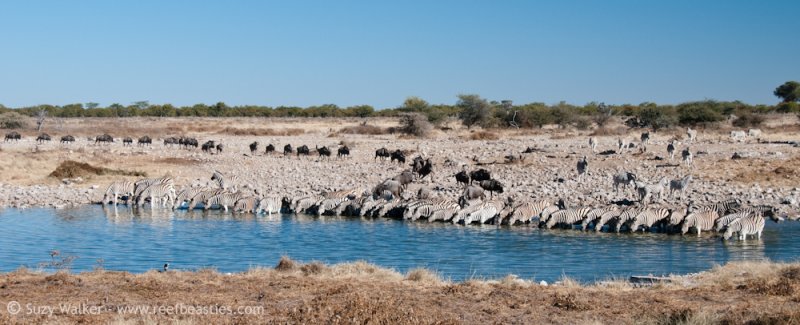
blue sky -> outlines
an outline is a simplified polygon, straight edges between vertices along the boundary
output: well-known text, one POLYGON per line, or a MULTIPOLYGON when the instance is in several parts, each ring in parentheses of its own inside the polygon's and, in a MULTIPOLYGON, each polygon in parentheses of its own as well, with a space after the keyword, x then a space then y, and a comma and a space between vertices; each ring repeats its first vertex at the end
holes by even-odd
POLYGON ((230 105, 306 106, 332 103, 342 106, 368 104, 379 108, 399 106, 407 96, 418 96, 432 103, 454 103, 459 93, 476 93, 490 100, 512 99, 516 103, 565 101, 580 105, 594 100, 613 104, 651 102, 668 104, 703 99, 738 100, 755 104, 776 104, 772 91, 786 80, 800 80, 800 43, 794 38, 800 28, 800 1, 463 1, 2 1, 0 9, 0 103, 10 107, 34 105, 97 102, 103 105, 141 101, 186 105, 223 101, 230 105))

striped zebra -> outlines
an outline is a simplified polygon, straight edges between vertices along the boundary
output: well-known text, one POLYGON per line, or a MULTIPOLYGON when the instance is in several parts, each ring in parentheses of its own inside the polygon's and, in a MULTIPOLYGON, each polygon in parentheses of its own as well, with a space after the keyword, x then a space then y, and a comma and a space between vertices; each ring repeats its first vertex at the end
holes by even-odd
POLYGON ((583 220, 581 224, 581 231, 585 231, 590 223, 594 222, 600 218, 601 218, 603 214, 613 211, 617 211, 618 207, 615 205, 611 205, 606 207, 596 208, 592 209, 586 216, 583 220))
POLYGON ((504 208, 505 204, 502 200, 489 200, 473 205, 467 207, 461 210, 452 218, 451 223, 456 224, 463 221, 466 226, 474 221, 478 221, 482 224, 496 216, 504 208))
POLYGON ((134 184, 134 197, 137 201, 138 198, 145 189, 154 184, 166 184, 174 186, 174 180, 170 177, 162 177, 164 178, 143 179, 137 180, 134 184))
POLYGON ((189 203, 195 196, 206 190, 202 187, 190 187, 182 190, 178 193, 176 199, 176 203, 173 207, 173 209, 179 208, 185 203, 189 203))
POLYGON ((209 197, 204 203, 204 210, 209 210, 214 206, 218 206, 226 212, 228 211, 229 207, 234 207, 236 202, 241 198, 241 193, 232 193, 228 192, 226 193, 219 194, 209 197))
POLYGON ((630 226, 631 232, 637 232, 640 227, 644 227, 643 231, 652 227, 656 223, 660 221, 668 221, 671 215, 674 211, 670 209, 662 208, 660 209, 649 209, 642 212, 635 216, 630 226))
POLYGON ((124 181, 115 182, 109 185, 104 195, 102 203, 107 204, 110 198, 115 206, 117 205, 118 199, 122 196, 126 196, 126 205, 130 201, 133 196, 135 184, 132 182, 123 180, 124 181))
POLYGON ((769 217, 775 219, 775 212, 774 207, 766 205, 761 205, 742 209, 733 213, 723 215, 715 221, 715 231, 719 232, 726 228, 729 224, 738 219, 746 217, 750 215, 755 214, 759 215, 763 217, 769 217))
POLYGON ((693 159, 693 155, 688 147, 683 150, 681 154, 683 163, 687 165, 687 167, 692 167, 693 159))
POLYGON ((641 212, 645 211, 644 207, 638 206, 640 207, 629 207, 619 214, 617 218, 617 222, 615 225, 615 232, 619 233, 624 225, 630 222, 641 212))
POLYGON ((429 223, 435 221, 440 220, 444 222, 450 221, 461 209, 460 205, 457 203, 452 201, 448 204, 440 206, 441 209, 434 211, 428 216, 427 220, 429 223), (453 202, 456 205, 452 205, 453 202))
POLYGON ((588 207, 583 208, 571 209, 560 210, 553 213, 545 225, 545 228, 549 229, 553 227, 558 224, 562 224, 571 226, 579 222, 582 222, 593 209, 588 207))
POLYGON ((649 198, 649 202, 655 201, 656 197, 660 201, 662 197, 662 194, 667 186, 669 186, 669 180, 664 176, 658 183, 654 184, 649 184, 638 182, 636 182, 636 189, 639 196, 639 202, 642 204, 647 204, 649 198))
POLYGON ((430 203, 430 200, 424 199, 420 199, 418 200, 412 200, 405 205, 405 207, 403 215, 403 219, 406 220, 411 220, 417 208, 419 207, 430 203))
POLYGON ((289 206, 289 210, 295 213, 304 213, 310 208, 314 206, 319 202, 325 198, 313 195, 311 196, 306 196, 298 197, 292 200, 289 206))
POLYGON ((726 240, 730 239, 734 233, 739 233, 739 240, 746 240, 747 235, 754 235, 760 240, 765 223, 765 219, 759 214, 750 214, 748 216, 734 220, 727 228, 723 235, 723 239, 726 240))
POLYGON ((136 204, 140 206, 144 205, 146 198, 150 198, 150 203, 152 208, 157 207, 160 203, 164 206, 175 204, 176 193, 173 185, 169 183, 155 183, 144 189, 136 199, 136 204))
POLYGON ((240 198, 234 203, 233 208, 233 212, 250 213, 257 213, 257 209, 259 201, 259 198, 251 196, 249 197, 244 197, 240 198))
POLYGON ((697 131, 693 129, 689 128, 687 128, 687 133, 688 143, 690 143, 690 144, 694 142, 697 136, 697 131))
MULTIPOLYGON (((717 212, 719 216, 723 216, 732 213, 740 211, 741 207, 741 200, 737 198, 735 199, 728 199, 720 201, 716 203, 699 207, 691 210, 696 211, 707 211, 712 210, 717 212)), ((759 211, 764 211, 763 209, 759 209, 759 211)))
POLYGON ((317 208, 316 209, 316 215, 320 216, 326 212, 333 210, 343 203, 351 200, 351 195, 344 195, 338 194, 340 195, 331 195, 330 197, 324 198, 315 204, 317 208))
POLYGON ((546 208, 551 207, 557 208, 548 200, 542 200, 533 202, 527 201, 514 205, 510 205, 500 214, 501 224, 506 218, 509 225, 513 225, 518 222, 525 223, 529 223, 535 218, 539 218, 542 213, 546 208))
POLYGON ((204 189, 204 190, 192 197, 189 201, 187 208, 187 210, 192 210, 199 204, 204 204, 211 197, 221 194, 226 193, 226 191, 219 189, 204 189))
MULTIPOLYGON (((611 221, 619 217, 625 210, 617 208, 613 208, 606 211, 601 214, 596 220, 594 226, 594 231, 597 232, 601 231, 603 227, 611 221)), ((588 226, 588 223, 585 225, 588 226)), ((581 226, 584 227, 584 225, 581 226)))
POLYGON ((255 209, 256 213, 259 214, 265 211, 270 217, 272 213, 280 213, 282 208, 283 203, 281 197, 267 197, 259 200, 257 205, 255 209))
POLYGON ((549 219, 553 213, 558 211, 565 207, 555 205, 551 205, 544 208, 539 216, 539 223, 540 225, 544 225, 549 219))
POLYGON ((589 137, 589 146, 591 149, 592 153, 596 153, 597 152, 598 140, 597 138, 592 136, 593 137, 589 137))
POLYGON ((690 228, 694 228, 699 237, 702 231, 706 231, 713 230, 715 221, 719 218, 719 214, 715 211, 711 211, 698 211, 690 213, 683 221, 683 224, 681 230, 681 234, 686 234, 690 228))
MULTIPOLYGON (((437 199, 422 200, 423 202, 415 207, 410 215, 404 214, 404 219, 415 221, 424 216, 430 223, 434 214, 439 211, 444 211, 442 218, 446 217, 446 214, 450 213, 450 217, 461 208, 457 203, 445 198, 439 198, 437 199)), ((406 212, 407 213, 412 209, 407 209, 406 212)))
POLYGON ((364 203, 373 199, 371 195, 367 195, 369 196, 364 196, 353 199, 345 202, 336 207, 332 212, 336 215, 342 215, 357 216, 359 211, 364 204, 364 203))
POLYGON ((220 188, 224 190, 230 190, 231 192, 235 192, 238 190, 238 186, 241 182, 240 178, 234 175, 226 176, 219 171, 215 170, 212 175, 211 180, 215 182, 218 186, 220 188))
POLYGON ((618 138, 618 146, 619 154, 624 154, 624 152, 627 148, 628 147, 627 140, 626 140, 622 138, 618 138))
POLYGON ((669 156, 669 160, 673 162, 676 148, 677 141, 673 139, 670 142, 667 146, 667 152, 669 156))
POLYGON ((692 179, 692 175, 689 175, 677 180, 672 180, 669 182, 670 198, 672 198, 675 192, 679 192, 681 200, 684 196, 684 193, 688 187, 690 182, 692 179))

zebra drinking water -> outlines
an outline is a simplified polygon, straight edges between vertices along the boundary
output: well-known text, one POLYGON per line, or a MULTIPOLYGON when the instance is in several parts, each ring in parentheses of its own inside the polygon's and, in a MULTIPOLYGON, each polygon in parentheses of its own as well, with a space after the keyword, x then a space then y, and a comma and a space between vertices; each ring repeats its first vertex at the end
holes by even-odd
POLYGON ((761 239, 761 234, 765 225, 765 219, 759 214, 750 214, 750 215, 735 220, 729 224, 723 236, 724 241, 730 239, 734 233, 739 233, 739 240, 746 240, 747 235, 755 235, 757 239, 761 239))

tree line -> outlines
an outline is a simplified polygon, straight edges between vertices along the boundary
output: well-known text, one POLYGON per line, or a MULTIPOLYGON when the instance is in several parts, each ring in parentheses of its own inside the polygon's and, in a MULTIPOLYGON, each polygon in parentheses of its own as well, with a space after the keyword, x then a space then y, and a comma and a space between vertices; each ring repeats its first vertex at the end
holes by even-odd
POLYGON ((715 123, 736 116, 733 123, 742 126, 758 125, 763 119, 760 115, 768 113, 800 113, 800 82, 789 81, 776 88, 773 94, 783 100, 775 105, 752 105, 737 101, 724 101, 706 100, 683 103, 676 105, 663 105, 647 102, 639 104, 607 105, 603 103, 591 102, 584 105, 575 105, 564 102, 548 104, 538 102, 516 105, 509 100, 491 101, 474 94, 461 94, 453 105, 431 104, 418 97, 409 97, 399 107, 377 110, 368 105, 342 107, 332 104, 306 107, 284 106, 275 107, 251 105, 229 106, 222 102, 211 105, 203 104, 176 107, 170 104, 151 104, 146 101, 135 102, 128 105, 114 104, 102 108, 96 103, 71 104, 62 106, 52 105, 41 105, 11 109, 0 105, 0 113, 13 112, 33 117, 45 114, 50 117, 72 118, 77 117, 117 117, 121 118, 141 116, 152 117, 358 117, 394 117, 409 113, 423 114, 432 124, 439 124, 449 118, 458 118, 467 126, 533 128, 556 124, 563 127, 587 128, 593 125, 604 126, 612 116, 621 116, 630 127, 650 127, 656 129, 669 127, 715 123))

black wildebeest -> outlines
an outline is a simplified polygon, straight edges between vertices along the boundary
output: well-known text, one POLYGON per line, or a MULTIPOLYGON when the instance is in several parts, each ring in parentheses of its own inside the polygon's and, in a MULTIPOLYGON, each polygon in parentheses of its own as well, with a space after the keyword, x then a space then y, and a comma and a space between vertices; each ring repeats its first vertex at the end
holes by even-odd
POLYGON ((271 144, 267 145, 265 150, 265 154, 268 154, 275 151, 275 146, 271 144))
POLYGON ((163 142, 165 146, 171 146, 176 144, 180 144, 182 145, 181 141, 183 141, 183 138, 179 139, 175 137, 167 137, 169 138, 165 138, 163 142))
POLYGON ((464 166, 464 169, 456 174, 455 175, 455 176, 457 183, 463 183, 465 187, 469 185, 470 181, 470 177, 468 172, 466 170, 466 166, 464 166))
POLYGON ((391 152, 390 154, 389 150, 384 147, 377 150, 376 151, 375 158, 373 159, 381 158, 379 159, 383 160, 386 158, 390 158, 391 156, 391 152))
POLYGON ((38 143, 42 143, 45 141, 51 141, 51 137, 47 134, 46 133, 42 133, 36 138, 36 142, 38 143))
POLYGON ((8 133, 5 136, 5 141, 14 140, 20 140, 21 138, 21 134, 15 131, 13 131, 8 133))
POLYGON ((109 143, 113 143, 114 141, 113 137, 111 135, 107 134, 102 134, 104 135, 100 135, 95 138, 95 144, 97 144, 99 142, 109 143))
POLYGON ((432 173, 433 165, 430 158, 424 159, 420 156, 418 156, 413 159, 412 166, 413 172, 417 174, 421 179, 432 173))
POLYGON ((469 201, 477 199, 484 199, 485 197, 484 190, 480 187, 473 185, 468 185, 464 190, 459 198, 458 204, 463 208, 466 207, 469 201))
POLYGON ((256 141, 249 145, 249 150, 250 148, 251 154, 253 154, 254 155, 258 148, 259 143, 256 141))
POLYGON ((211 150, 215 148, 215 143, 213 140, 209 140, 203 144, 201 148, 203 152, 211 153, 210 152, 211 150))
POLYGON ((373 190, 373 198, 384 197, 384 192, 390 192, 395 199, 399 199, 403 191, 403 186, 397 181, 389 179, 384 181, 377 186, 373 190))
POLYGON ((199 142, 197 139, 193 138, 186 138, 182 137, 178 140, 178 144, 184 148, 188 149, 191 146, 195 148, 199 147, 199 142))
POLYGON ((350 152, 349 146, 345 145, 337 149, 337 157, 340 158, 344 156, 348 156, 349 158, 350 152))
POLYGON ((490 192, 490 198, 492 198, 494 192, 501 193, 503 193, 503 184, 498 181, 494 179, 490 179, 488 180, 484 180, 479 183, 482 188, 490 192))
POLYGON ((469 177, 470 175, 470 184, 474 181, 478 181, 478 182, 491 179, 491 173, 487 170, 482 168, 475 171, 470 172, 469 177))
POLYGON ((146 145, 148 146, 152 144, 152 140, 149 136, 145 135, 145 136, 140 137, 137 142, 137 145, 143 146, 146 145))
POLYGON ((285 156, 289 155, 293 153, 293 149, 291 145, 292 144, 288 144, 284 146, 284 151, 283 149, 284 156, 285 156))
POLYGON ((399 149, 391 153, 390 158, 391 162, 393 162, 396 160, 400 163, 402 164, 405 163, 406 159, 405 158, 405 154, 399 149))
POLYGON ((413 181, 414 177, 413 172, 406 170, 400 174, 392 178, 392 180, 399 182, 403 188, 405 188, 407 184, 411 183, 413 181))
POLYGON ((309 148, 305 145, 303 145, 297 148, 297 155, 298 159, 301 154, 307 156, 310 154, 309 148))
POLYGON ((223 143, 222 145, 221 143, 216 145, 216 149, 217 153, 222 153, 223 151, 223 147, 224 149, 223 143))
POLYGON ((330 149, 326 146, 324 146, 320 148, 316 146, 315 146, 318 153, 321 159, 324 155, 324 157, 330 158, 331 154, 331 153, 330 149))
POLYGON ((133 143, 133 139, 130 137, 127 137, 123 138, 123 145, 126 146, 131 146, 133 143))
POLYGON ((70 143, 75 141, 75 139, 74 137, 70 135, 65 135, 67 136, 62 136, 60 140, 61 143, 70 143))

